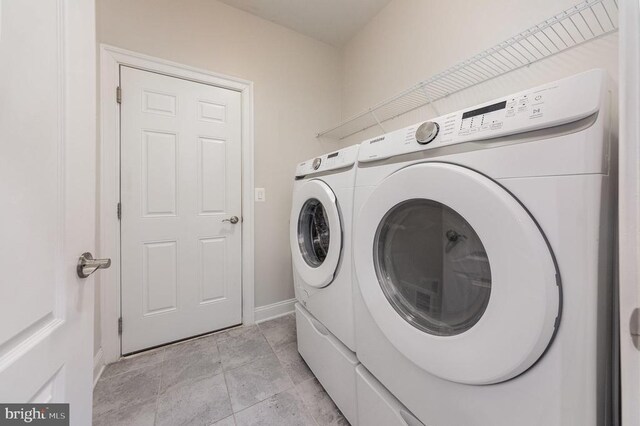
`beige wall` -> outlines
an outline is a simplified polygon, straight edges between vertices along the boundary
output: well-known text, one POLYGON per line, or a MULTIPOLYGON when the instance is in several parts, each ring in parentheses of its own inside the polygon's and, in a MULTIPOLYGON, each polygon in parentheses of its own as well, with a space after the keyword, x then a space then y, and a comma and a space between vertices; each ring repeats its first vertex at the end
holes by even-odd
MULTIPOLYGON (((314 133, 340 119, 340 52, 335 48, 213 0, 97 0, 98 43, 104 43, 193 66, 249 80, 254 81, 255 147, 255 187, 266 187, 266 202, 255 204, 255 305, 262 306, 294 297, 288 236, 293 172, 297 163, 335 148, 337 143, 317 141, 314 133)), ((96 349, 100 346, 98 329, 96 337, 96 349)))
MULTIPOLYGON (((534 4, 510 0, 394 0, 345 46, 342 51, 213 0, 97 0, 98 41, 147 54, 254 81, 255 85, 255 186, 267 189, 266 203, 256 203, 256 307, 294 297, 288 241, 288 225, 293 169, 297 162, 382 133, 378 127, 357 134, 339 143, 315 140, 315 131, 335 125, 341 117, 348 117, 533 25, 573 4, 576 0, 539 0, 534 4)), ((595 67, 605 68, 617 79, 617 35, 611 35, 450 97, 435 104, 441 114, 595 67)), ((388 131, 435 116, 433 109, 425 107, 386 123, 388 131)), ((96 334, 96 349, 99 345, 99 334, 96 334)))
MULTIPOLYGON (((346 45, 343 54, 343 94, 342 109, 344 117, 349 117, 407 88, 520 32, 577 3, 577 0, 539 0, 534 3, 517 0, 484 0, 480 1, 458 0, 394 0, 346 45)), ((439 113, 443 114, 496 98, 500 96, 596 67, 607 69, 612 76, 617 79, 617 33, 589 43, 455 95, 436 103, 439 113)), ((423 108, 383 124, 387 132, 437 115, 432 109, 423 108)), ((381 133, 381 128, 374 128, 343 140, 341 145, 348 145, 381 133)))

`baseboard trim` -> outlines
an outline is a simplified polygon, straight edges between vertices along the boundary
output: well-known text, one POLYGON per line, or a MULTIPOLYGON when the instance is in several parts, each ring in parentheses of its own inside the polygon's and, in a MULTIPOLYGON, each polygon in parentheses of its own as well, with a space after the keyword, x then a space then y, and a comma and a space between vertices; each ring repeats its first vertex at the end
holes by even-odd
POLYGON ((100 348, 94 357, 93 380, 94 388, 104 370, 105 366, 104 359, 104 353, 102 348, 100 348))
POLYGON ((255 322, 258 323, 266 321, 272 319, 294 312, 294 306, 296 302, 295 298, 286 300, 263 306, 256 307, 254 311, 255 322))

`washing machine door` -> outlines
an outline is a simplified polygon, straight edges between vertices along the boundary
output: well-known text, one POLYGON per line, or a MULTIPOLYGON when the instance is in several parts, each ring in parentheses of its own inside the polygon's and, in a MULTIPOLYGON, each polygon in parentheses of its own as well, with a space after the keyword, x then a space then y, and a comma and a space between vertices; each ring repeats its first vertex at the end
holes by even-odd
POLYGON ((318 179, 313 179, 304 183, 294 194, 290 227, 290 241, 294 268, 305 284, 313 287, 320 288, 327 286, 332 282, 340 260, 342 244, 342 226, 336 196, 326 183, 318 179))
POLYGON ((444 163, 430 162, 409 166, 387 177, 370 195, 354 223, 354 256, 358 285, 369 312, 388 340, 403 354, 422 369, 443 379, 466 384, 494 384, 510 379, 525 371, 539 359, 550 344, 560 320, 560 281, 552 253, 542 232, 526 209, 502 186, 481 174, 460 166, 444 163))

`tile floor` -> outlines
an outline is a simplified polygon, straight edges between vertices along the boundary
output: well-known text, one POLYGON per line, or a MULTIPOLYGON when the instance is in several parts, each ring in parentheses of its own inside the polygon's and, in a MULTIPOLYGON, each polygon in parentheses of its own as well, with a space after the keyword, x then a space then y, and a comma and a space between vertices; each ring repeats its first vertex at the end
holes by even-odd
POLYGON ((118 426, 176 425, 229 426, 261 425, 278 426, 301 425, 317 426, 332 425, 349 425, 297 352, 295 316, 290 314, 258 325, 232 329, 189 341, 161 348, 128 358, 106 367, 94 390, 94 425, 118 426))

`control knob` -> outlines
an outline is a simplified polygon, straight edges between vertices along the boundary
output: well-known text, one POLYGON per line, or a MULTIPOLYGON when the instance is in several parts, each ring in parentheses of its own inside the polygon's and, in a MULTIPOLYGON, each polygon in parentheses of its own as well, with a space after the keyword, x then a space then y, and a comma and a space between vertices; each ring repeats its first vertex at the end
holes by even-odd
POLYGON ((439 131, 439 125, 435 122, 427 121, 420 125, 416 131, 415 136, 418 143, 423 144, 427 144, 435 139, 439 131))

